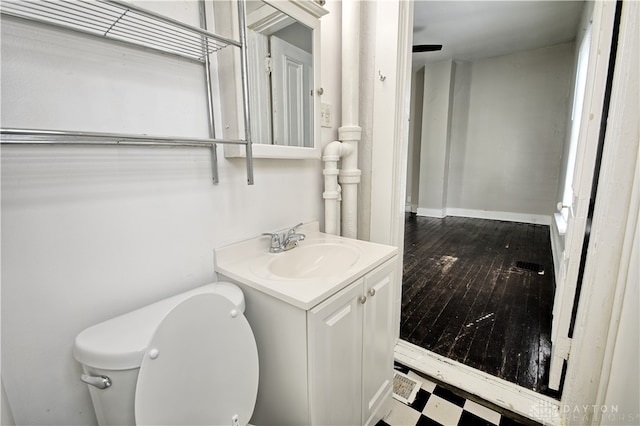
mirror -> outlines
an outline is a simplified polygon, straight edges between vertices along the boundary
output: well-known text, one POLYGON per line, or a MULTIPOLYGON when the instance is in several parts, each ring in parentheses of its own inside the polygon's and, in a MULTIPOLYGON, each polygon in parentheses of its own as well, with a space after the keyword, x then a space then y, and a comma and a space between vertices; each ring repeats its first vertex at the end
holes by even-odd
POLYGON ((312 29, 302 24, 275 8, 261 1, 248 1, 247 6, 247 35, 249 79, 249 89, 251 96, 251 112, 252 138, 254 143, 313 148, 312 134, 313 82, 312 29))
MULTIPOLYGON (((249 107, 254 158, 319 158, 321 153, 317 142, 319 131, 317 113, 320 104, 319 83, 319 45, 320 33, 319 18, 327 12, 312 0, 292 1, 247 0, 246 5, 246 35, 248 58, 248 81, 250 101, 249 107)), ((224 148, 226 157, 243 156, 243 151, 224 148)))

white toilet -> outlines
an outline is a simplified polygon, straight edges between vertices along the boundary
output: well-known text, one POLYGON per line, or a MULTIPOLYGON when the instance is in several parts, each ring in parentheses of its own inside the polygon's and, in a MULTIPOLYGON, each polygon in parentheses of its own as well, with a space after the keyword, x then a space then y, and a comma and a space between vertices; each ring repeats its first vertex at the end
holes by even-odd
POLYGON ((258 355, 254 336, 244 314, 244 295, 237 286, 227 283, 212 283, 164 300, 85 329, 75 339, 74 358, 83 365, 82 380, 88 384, 99 425, 198 425, 246 425, 250 420, 256 401, 258 385, 258 355))

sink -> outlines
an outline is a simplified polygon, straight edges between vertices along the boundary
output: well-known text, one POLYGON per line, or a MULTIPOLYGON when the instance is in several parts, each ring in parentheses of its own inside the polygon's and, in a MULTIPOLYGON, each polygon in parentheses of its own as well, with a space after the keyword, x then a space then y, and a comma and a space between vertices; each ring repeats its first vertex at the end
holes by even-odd
POLYGON ((315 243, 309 242, 310 244, 301 243, 298 247, 288 251, 274 255, 272 260, 267 263, 267 270, 272 274, 284 278, 295 278, 328 277, 343 273, 356 263, 360 257, 360 252, 355 248, 344 244, 330 243, 315 243))
POLYGON ((298 243, 297 247, 281 253, 269 253, 270 242, 268 238, 262 237, 253 238, 215 249, 215 268, 220 280, 226 280, 237 283, 249 289, 264 293, 305 311, 310 309, 334 293, 396 255, 397 249, 393 247, 319 232, 319 222, 313 222, 299 227, 299 232, 305 234, 306 238, 298 243))

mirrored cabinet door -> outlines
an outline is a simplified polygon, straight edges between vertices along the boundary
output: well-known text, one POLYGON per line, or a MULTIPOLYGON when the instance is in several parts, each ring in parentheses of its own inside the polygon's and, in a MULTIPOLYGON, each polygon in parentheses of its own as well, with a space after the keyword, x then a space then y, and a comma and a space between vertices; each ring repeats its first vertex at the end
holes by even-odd
MULTIPOLYGON (((253 156, 260 158, 320 158, 320 149, 318 141, 319 130, 320 80, 320 17, 328 12, 313 1, 285 1, 251 0, 246 2, 246 15, 248 66, 248 82, 250 103, 251 139, 253 143, 253 156)), ((245 152, 232 146, 226 146, 225 157, 243 157, 245 152)))

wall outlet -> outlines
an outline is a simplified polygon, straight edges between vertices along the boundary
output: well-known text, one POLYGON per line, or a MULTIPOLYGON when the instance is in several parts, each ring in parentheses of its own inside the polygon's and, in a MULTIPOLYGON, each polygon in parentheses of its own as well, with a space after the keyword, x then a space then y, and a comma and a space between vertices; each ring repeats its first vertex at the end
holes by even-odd
POLYGON ((321 127, 332 127, 331 112, 331 105, 326 103, 321 103, 320 108, 320 123, 321 127))

